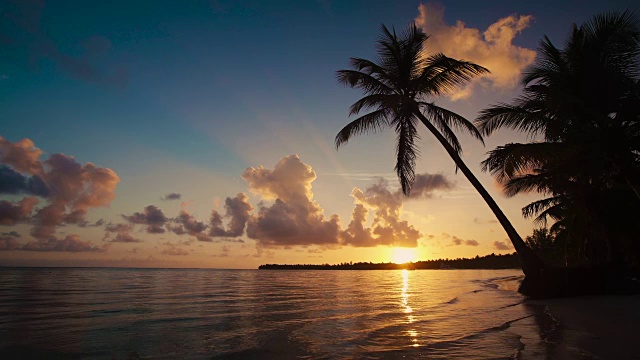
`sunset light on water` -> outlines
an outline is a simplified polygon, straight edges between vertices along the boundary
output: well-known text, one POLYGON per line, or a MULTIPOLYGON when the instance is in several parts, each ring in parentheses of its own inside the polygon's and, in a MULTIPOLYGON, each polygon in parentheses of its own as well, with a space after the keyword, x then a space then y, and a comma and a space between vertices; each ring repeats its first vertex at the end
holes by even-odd
POLYGON ((581 1, 490 1, 348 0, 344 1, 112 0, 103 2, 64 0, 0 0, 0 323, 0 359, 228 359, 625 359, 637 354, 640 313, 640 15, 637 0, 581 1))

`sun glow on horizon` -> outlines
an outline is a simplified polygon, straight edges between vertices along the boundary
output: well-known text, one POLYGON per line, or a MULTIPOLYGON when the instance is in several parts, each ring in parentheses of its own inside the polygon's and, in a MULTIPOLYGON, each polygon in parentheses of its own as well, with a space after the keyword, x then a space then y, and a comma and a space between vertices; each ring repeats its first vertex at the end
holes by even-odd
POLYGON ((392 248, 390 256, 392 262, 397 264, 401 264, 411 262, 415 262, 417 258, 418 254, 417 253, 417 249, 413 248, 392 248))

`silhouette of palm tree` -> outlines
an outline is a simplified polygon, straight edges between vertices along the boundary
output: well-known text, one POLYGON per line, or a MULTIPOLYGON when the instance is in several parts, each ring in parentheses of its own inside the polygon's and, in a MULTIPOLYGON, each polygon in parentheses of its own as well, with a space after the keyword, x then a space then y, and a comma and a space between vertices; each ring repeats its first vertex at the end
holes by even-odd
POLYGON ((420 122, 435 136, 459 168, 487 203, 508 235, 521 260, 523 271, 527 276, 535 276, 542 270, 542 263, 525 243, 490 195, 461 159, 462 148, 452 128, 465 131, 482 142, 482 136, 473 124, 460 115, 435 105, 431 98, 448 92, 478 75, 489 72, 485 68, 473 63, 452 59, 440 53, 425 56, 422 49, 428 37, 414 25, 398 36, 393 28, 391 32, 383 25, 381 30, 382 36, 377 42, 378 62, 358 58, 351 58, 351 70, 337 70, 337 80, 348 86, 362 90, 365 96, 351 106, 349 115, 358 115, 364 110, 372 110, 350 122, 336 136, 335 143, 338 148, 355 135, 373 133, 388 127, 393 128, 397 134, 396 163, 395 169, 405 195, 409 193, 415 177, 415 162, 417 155, 415 141, 418 137, 416 126, 420 122))
POLYGON ((572 245, 572 252, 591 252, 581 254, 583 259, 591 256, 591 262, 610 263, 620 256, 620 240, 628 242, 637 237, 640 227, 627 223, 628 212, 637 212, 640 207, 640 79, 640 22, 632 11, 598 14, 580 27, 574 26, 564 49, 557 49, 546 36, 541 43, 539 57, 523 78, 523 95, 515 99, 512 104, 499 104, 482 111, 476 123, 486 136, 504 127, 527 132, 533 137, 540 135, 544 140, 525 144, 513 143, 492 150, 483 164, 483 170, 491 172, 498 181, 504 185, 508 196, 534 191, 547 195, 544 199, 532 203, 523 208, 524 217, 537 216, 536 221, 545 225, 548 217, 556 221, 552 229, 560 232, 559 238, 572 245), (628 235, 619 230, 624 226, 628 235))

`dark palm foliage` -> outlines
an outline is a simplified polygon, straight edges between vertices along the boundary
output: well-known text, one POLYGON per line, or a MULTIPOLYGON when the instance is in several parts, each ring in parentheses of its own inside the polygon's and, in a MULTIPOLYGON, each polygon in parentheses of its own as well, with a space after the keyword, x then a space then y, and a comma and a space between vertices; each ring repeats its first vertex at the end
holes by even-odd
POLYGON ((485 68, 469 62, 453 59, 439 53, 427 56, 423 53, 423 44, 428 37, 414 25, 399 36, 393 31, 382 25, 382 35, 377 43, 378 60, 374 61, 358 58, 351 58, 351 69, 337 71, 337 80, 348 86, 362 90, 365 96, 351 106, 349 115, 361 115, 348 124, 337 134, 335 141, 337 148, 346 143, 352 136, 373 133, 389 127, 394 129, 397 135, 396 162, 395 169, 399 177, 403 192, 408 195, 415 177, 415 163, 418 153, 416 142, 418 138, 417 124, 421 122, 439 141, 460 169, 489 205, 506 231, 519 254, 524 257, 523 266, 525 274, 539 271, 541 265, 491 197, 460 158, 462 148, 453 130, 463 130, 482 142, 482 136, 473 124, 461 116, 434 104, 432 98, 449 92, 478 75, 488 72, 485 68))
POLYGON ((596 16, 590 21, 579 27, 574 27, 564 49, 558 49, 546 36, 542 42, 538 60, 523 76, 524 93, 511 104, 499 104, 481 112, 476 124, 487 135, 500 128, 506 127, 529 133, 533 137, 538 136, 542 141, 525 144, 508 144, 491 151, 483 164, 483 170, 489 170, 505 187, 505 193, 510 196, 523 192, 536 191, 549 197, 525 206, 523 213, 526 217, 535 216, 538 223, 545 225, 548 218, 555 221, 552 230, 559 231, 557 239, 565 242, 568 262, 577 263, 586 260, 595 263, 622 261, 623 249, 629 250, 640 232, 639 226, 624 222, 630 212, 640 216, 640 94, 639 87, 640 25, 634 12, 626 11, 621 13, 608 13, 596 16))
POLYGON ((378 41, 377 47, 379 58, 377 62, 359 58, 351 58, 352 70, 337 70, 337 80, 348 86, 362 90, 366 95, 351 106, 349 115, 358 115, 364 110, 372 110, 349 123, 337 134, 335 142, 338 147, 346 143, 354 135, 373 133, 391 126, 398 133, 396 170, 404 193, 408 194, 414 179, 415 162, 418 152, 415 142, 418 138, 416 126, 420 120, 416 113, 424 112, 447 140, 448 144, 459 154, 463 151, 459 142, 451 128, 464 130, 482 142, 482 136, 473 124, 458 114, 437 106, 428 100, 432 97, 446 93, 467 82, 475 76, 487 72, 485 68, 472 63, 452 59, 440 54, 424 57, 421 46, 428 37, 413 25, 398 37, 394 30, 390 31, 383 25, 381 37, 378 41))

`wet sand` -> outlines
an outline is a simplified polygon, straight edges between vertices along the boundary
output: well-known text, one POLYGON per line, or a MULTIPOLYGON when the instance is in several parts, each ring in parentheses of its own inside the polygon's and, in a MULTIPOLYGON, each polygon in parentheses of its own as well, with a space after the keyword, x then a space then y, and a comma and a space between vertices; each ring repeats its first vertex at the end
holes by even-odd
POLYGON ((546 340, 548 345, 546 357, 550 359, 640 359, 640 294, 631 296, 592 296, 530 301, 531 305, 545 305, 545 310, 556 322, 556 328, 548 336, 546 340))

